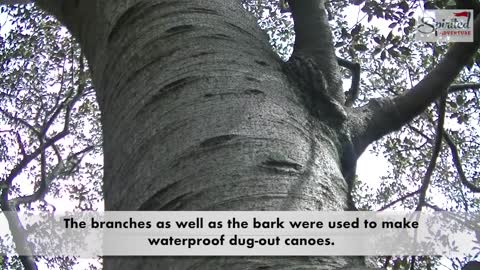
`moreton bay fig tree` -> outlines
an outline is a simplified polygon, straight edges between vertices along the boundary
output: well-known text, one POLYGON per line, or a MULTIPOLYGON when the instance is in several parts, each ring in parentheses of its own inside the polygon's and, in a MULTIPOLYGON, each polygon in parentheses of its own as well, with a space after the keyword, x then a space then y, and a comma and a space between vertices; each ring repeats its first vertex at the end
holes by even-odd
MULTIPOLYGON (((441 96, 445 96, 450 85, 477 50, 480 19, 474 19, 475 42, 452 44, 441 61, 432 67, 430 73, 404 93, 398 96, 372 99, 360 107, 353 107, 354 93, 343 91, 339 65, 350 66, 336 57, 324 0, 290 0, 287 5, 293 16, 296 37, 292 56, 285 62, 273 51, 266 35, 258 26, 255 18, 243 8, 240 0, 60 0, 37 0, 36 4, 59 19, 78 41, 88 61, 101 113, 104 147, 104 190, 106 210, 296 210, 301 211, 324 210, 346 211, 353 208, 350 193, 355 174, 356 160, 369 144, 407 124, 441 96)), ((365 269, 362 258, 346 257, 105 257, 104 269, 365 269)), ((468 7, 478 10, 477 1, 456 1, 468 7)))

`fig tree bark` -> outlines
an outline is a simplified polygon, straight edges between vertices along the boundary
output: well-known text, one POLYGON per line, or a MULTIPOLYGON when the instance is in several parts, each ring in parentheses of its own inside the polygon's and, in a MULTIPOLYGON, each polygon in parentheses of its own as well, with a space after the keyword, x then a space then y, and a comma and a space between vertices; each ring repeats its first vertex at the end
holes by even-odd
MULTIPOLYGON (((478 47, 478 33, 474 42, 453 45, 441 63, 406 95, 390 99, 377 99, 362 107, 354 108, 347 106, 322 0, 289 0, 297 36, 292 57, 286 64, 273 52, 264 33, 259 29, 254 18, 244 10, 238 0, 119 0, 85 1, 71 0, 55 1, 39 0, 38 4, 61 20, 79 41, 89 63, 102 115, 105 165, 104 189, 106 210, 350 210, 349 192, 355 171, 356 159, 370 143, 405 124, 422 111, 445 91, 478 47)), ((362 269, 362 259, 351 257, 292 257, 177 257, 173 258, 157 257, 108 257, 103 260, 107 269, 362 269)), ((474 28, 477 33, 480 25, 477 18, 474 28)))

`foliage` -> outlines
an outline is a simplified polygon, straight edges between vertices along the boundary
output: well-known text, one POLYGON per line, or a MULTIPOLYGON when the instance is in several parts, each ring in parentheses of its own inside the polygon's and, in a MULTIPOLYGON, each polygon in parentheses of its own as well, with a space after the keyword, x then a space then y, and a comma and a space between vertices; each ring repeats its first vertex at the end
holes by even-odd
MULTIPOLYGON (((31 5, 20 5, 7 8, 2 5, 1 12, 3 21, 0 35, 0 149, 0 181, 3 191, 1 205, 4 210, 11 204, 20 204, 21 211, 39 211, 96 210, 102 201, 101 181, 102 173, 99 113, 94 94, 83 57, 78 46, 65 29, 53 18, 48 16, 31 5), (57 204, 60 198, 63 204, 57 204)), ((71 258, 44 258, 41 263, 69 270, 77 261, 71 258)), ((4 259, 3 264, 8 264, 10 269, 18 269, 18 259, 10 258, 8 262, 4 259)))
MULTIPOLYGON (((413 35, 417 15, 422 13, 425 9, 440 8, 455 8, 451 1, 361 0, 327 1, 327 7, 338 56, 360 64, 362 69, 360 95, 356 105, 361 106, 372 98, 400 95, 409 89, 431 70, 448 48, 448 44, 436 43, 424 43, 415 41, 413 35)), ((423 186, 422 181, 431 158, 436 134, 436 124, 439 117, 435 103, 408 125, 376 142, 371 149, 374 153, 384 156, 392 165, 379 184, 370 183, 364 179, 357 179, 354 194, 357 208, 366 210, 391 209, 402 209, 415 210, 419 202, 418 193, 408 196, 422 188, 428 189, 426 200, 430 210, 439 210, 480 212, 480 197, 466 187, 461 182, 458 169, 452 161, 451 147, 444 142, 432 177, 427 187, 423 186)), ((445 132, 457 148, 466 178, 476 186, 480 186, 478 166, 480 159, 479 147, 480 135, 478 124, 480 120, 478 92, 480 58, 477 52, 476 57, 457 79, 456 85, 471 83, 475 86, 458 91, 452 91, 447 100, 447 106, 445 132)), ((259 24, 269 35, 274 48, 283 59, 288 59, 294 37, 291 19, 279 11, 277 1, 252 1, 244 0, 244 5, 258 18, 259 24)), ((421 258, 399 257, 397 258, 379 258, 380 266, 388 266, 394 269, 433 269, 443 262, 437 258, 421 258), (411 268, 412 261, 415 267, 411 268)), ((456 269, 465 264, 466 260, 452 259, 451 269, 456 269)), ((350 78, 349 70, 344 70, 346 79, 350 78)))

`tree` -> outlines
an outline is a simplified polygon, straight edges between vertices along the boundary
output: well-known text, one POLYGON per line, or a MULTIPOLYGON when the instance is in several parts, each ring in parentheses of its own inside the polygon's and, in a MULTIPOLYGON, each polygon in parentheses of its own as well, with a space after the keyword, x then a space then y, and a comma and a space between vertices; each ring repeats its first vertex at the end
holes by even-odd
MULTIPOLYGON (((444 106, 448 88, 478 48, 478 37, 471 43, 452 45, 441 61, 418 83, 405 93, 394 97, 376 98, 359 107, 349 106, 356 95, 343 93, 332 36, 322 0, 289 1, 295 23, 296 38, 292 57, 286 64, 272 50, 263 32, 259 30, 254 19, 243 9, 238 1, 158 1, 37 1, 39 5, 51 12, 64 23, 78 40, 89 63, 102 116, 105 163, 104 191, 106 210, 344 210, 352 208, 350 195, 355 175, 355 161, 368 145, 394 130, 401 128, 426 109, 432 102, 441 97, 440 108, 444 106)), ((105 268, 149 269, 169 266, 173 269, 286 268, 337 269, 351 267, 360 268, 363 260, 356 258, 226 258, 210 257, 206 258, 105 258, 105 268)), ((424 190, 420 190, 419 209, 426 206, 424 190)), ((457 1, 459 5, 474 4, 468 1, 457 1)), ((480 22, 477 18, 474 29, 479 29, 480 22)), ((470 182, 473 192, 477 187, 470 182)))
MULTIPOLYGON (((85 68, 84 60, 77 45, 58 21, 38 9, 24 5, 9 8, 1 7, 2 29, 0 36, 0 62, 2 63, 0 85, 0 187, 0 208, 7 219, 17 251, 29 249, 24 226, 19 218, 18 211, 29 213, 36 210, 53 212, 58 208, 69 209, 52 203, 53 198, 63 197, 78 209, 95 210, 95 201, 101 199, 101 166, 91 158, 101 149, 99 126, 95 112, 97 111, 93 90, 85 68), (83 132, 87 126, 90 132, 83 132)), ((70 258, 32 258, 25 255, 18 258, 2 258, 0 269, 19 269, 20 260, 26 269, 36 269, 35 261, 66 268, 76 263, 70 258)), ((3 246, 4 236, 5 232, 1 232, 0 242, 3 246)))

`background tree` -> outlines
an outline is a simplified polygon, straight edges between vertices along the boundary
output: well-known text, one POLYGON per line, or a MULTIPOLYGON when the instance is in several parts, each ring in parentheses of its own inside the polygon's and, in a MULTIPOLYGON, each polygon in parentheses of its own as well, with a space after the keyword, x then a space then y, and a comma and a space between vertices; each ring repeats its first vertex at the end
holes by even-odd
MULTIPOLYGON (((459 122, 478 121, 474 59, 478 44, 456 44, 448 47, 426 44, 413 43, 409 35, 415 23, 413 11, 422 7, 446 7, 447 1, 426 2, 386 1, 352 1, 359 9, 357 22, 352 27, 339 12, 351 6, 347 1, 328 1, 325 14, 322 1, 289 1, 295 21, 296 40, 292 57, 286 64, 274 53, 253 21, 234 0, 202 2, 154 1, 107 1, 100 3, 65 1, 58 6, 51 2, 38 2, 59 17, 78 39, 89 62, 101 110, 105 145, 105 185, 106 207, 110 210, 218 210, 338 210, 351 208, 350 193, 353 187, 355 160, 368 145, 393 130, 404 127, 400 132, 385 139, 377 150, 384 152, 395 167, 374 194, 361 185, 356 191, 357 205, 364 210, 403 206, 408 209, 439 208, 478 211, 478 183, 473 166, 463 166, 461 159, 476 162, 475 143, 476 129, 458 124, 455 131, 444 131, 443 118, 455 119, 459 122), (338 62, 352 70, 353 61, 361 64, 363 78, 358 99, 355 86, 346 95, 341 87, 340 75, 334 50, 351 63, 338 62), (366 23, 375 18, 389 21, 390 33, 384 34, 366 23), (443 93, 445 98, 436 106, 428 106, 443 93), (457 75, 466 64, 473 70, 457 75), (449 147, 441 152, 442 139, 449 147), (328 21, 334 26, 331 36, 328 21), (461 145, 473 152, 461 151, 461 145), (457 76, 457 85, 450 86, 457 76), (466 133, 466 140, 457 135, 466 133), (450 152, 455 162, 449 161, 450 152), (432 173, 436 164, 438 173, 432 173)), ((173 268, 243 268, 249 266, 280 268, 300 267, 314 269, 333 269, 350 266, 358 268, 362 261, 350 258, 160 258, 107 258, 105 268, 131 267, 148 269, 167 263, 173 268)), ((266 29, 282 58, 287 59, 293 35, 288 13, 280 13, 275 4, 265 1, 243 2, 266 29)), ((436 259, 388 258, 382 264, 420 269, 434 265, 436 259)), ((477 7, 474 1, 456 1, 459 7, 477 7)))
MULTIPOLYGON (((56 198, 63 198, 67 205, 69 201, 71 206, 60 206, 63 212, 68 209, 95 210, 97 202, 101 200, 101 164, 93 158, 100 152, 100 129, 98 121, 98 111, 84 60, 77 45, 66 31, 55 19, 31 5, 5 8, 1 10, 3 20, 0 41, 0 62, 2 63, 0 81, 0 136, 1 192, 0 205, 6 216, 17 249, 29 249, 24 229, 16 211, 55 211, 58 206, 54 203, 56 198)), ((45 265, 69 269, 77 263, 70 258, 35 258, 45 265)), ((3 257, 2 268, 20 269, 17 258, 3 257)), ((36 263, 33 258, 22 256, 20 260, 26 269, 36 269, 36 263)))

